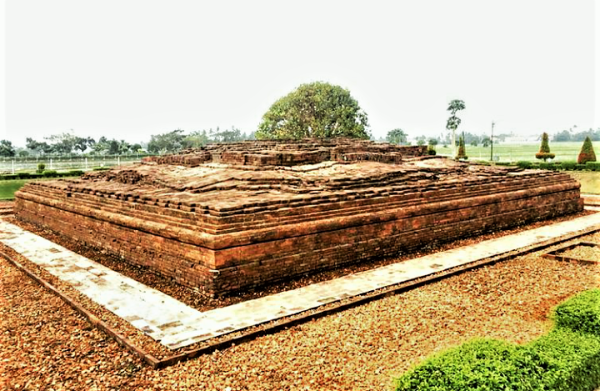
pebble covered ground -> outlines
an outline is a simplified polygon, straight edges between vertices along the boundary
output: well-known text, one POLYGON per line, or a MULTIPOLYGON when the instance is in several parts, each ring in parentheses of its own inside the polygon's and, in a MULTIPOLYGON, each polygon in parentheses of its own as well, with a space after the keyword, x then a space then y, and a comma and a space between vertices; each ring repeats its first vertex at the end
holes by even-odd
MULTIPOLYGON (((45 290, 5 260, 0 258, 0 385, 10 390, 328 390, 388 390, 393 388, 393 378, 430 354, 476 337, 501 338, 518 343, 524 343, 546 332, 551 324, 547 316, 553 306, 579 291, 599 286, 599 265, 553 261, 540 256, 550 248, 454 276, 396 295, 387 297, 207 355, 161 370, 153 370, 88 323, 59 299, 45 290)), ((581 239, 600 243, 600 232, 581 239)), ((469 239, 461 244, 467 245, 479 239, 469 239)))

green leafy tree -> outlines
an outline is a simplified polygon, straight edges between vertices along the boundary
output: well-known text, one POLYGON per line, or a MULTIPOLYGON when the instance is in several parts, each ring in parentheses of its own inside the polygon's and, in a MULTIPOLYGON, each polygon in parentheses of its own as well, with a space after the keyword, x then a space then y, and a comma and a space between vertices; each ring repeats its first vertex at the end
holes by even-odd
POLYGON ((131 152, 132 148, 131 144, 130 144, 124 140, 120 140, 119 142, 118 149, 118 153, 122 155, 128 154, 131 152))
POLYGON ((159 153, 176 152, 183 149, 185 136, 183 134, 184 131, 181 129, 177 129, 170 132, 151 136, 151 140, 148 144, 148 151, 155 153, 159 153))
POLYGON ((386 139, 389 143, 393 144, 402 145, 406 144, 408 135, 401 129, 399 127, 388 132, 387 135, 386 139))
POLYGON ((464 101, 460 100, 452 100, 449 104, 447 111, 450 111, 451 115, 448 119, 447 122, 446 128, 452 132, 452 137, 451 144, 453 148, 453 156, 456 156, 456 139, 455 134, 457 129, 461 122, 461 119, 456 116, 457 112, 466 108, 464 101))
POLYGON ((78 139, 72 132, 63 132, 63 133, 52 135, 45 138, 49 141, 52 148, 52 152, 60 154, 68 154, 72 152, 78 139))
POLYGON ((580 152, 577 160, 578 164, 585 164, 588 162, 596 162, 596 157, 592 143, 591 139, 588 135, 585 139, 580 152))
POLYGON ((76 150, 78 150, 83 153, 88 147, 92 147, 95 143, 94 139, 90 137, 85 138, 83 137, 75 137, 74 144, 75 151, 76 150))
POLYGON ((564 130, 558 133, 553 136, 553 141, 558 142, 564 142, 571 141, 571 137, 572 137, 571 133, 567 130, 564 130))
POLYGON ((210 139, 205 129, 201 131, 195 131, 190 133, 189 135, 185 136, 183 143, 185 148, 198 148, 210 142, 210 139))
POLYGON ((115 139, 111 139, 108 143, 108 154, 113 155, 115 155, 119 153, 119 149, 120 143, 115 139))
POLYGON ((545 161, 544 162, 548 159, 552 159, 556 156, 554 155, 556 154, 550 153, 549 141, 549 137, 548 135, 545 131, 542 136, 542 139, 540 149, 538 153, 537 152, 535 156, 537 159, 541 159, 545 161))
POLYGON ((51 153, 52 151, 52 146, 50 145, 46 142, 39 142, 31 138, 26 138, 26 148, 34 152, 39 154, 42 153, 51 153))
POLYGON ((105 154, 108 152, 109 148, 109 141, 105 136, 101 136, 98 140, 97 142, 92 145, 92 148, 95 154, 105 154))
POLYGON ((307 137, 327 138, 334 137, 350 137, 366 139, 370 137, 368 129, 368 116, 360 107, 349 91, 341 87, 322 82, 301 85, 294 91, 276 101, 264 115, 256 133, 256 139, 297 139, 307 137))
POLYGON ((0 140, 0 156, 7 157, 11 157, 15 156, 15 149, 11 141, 7 140, 0 140))

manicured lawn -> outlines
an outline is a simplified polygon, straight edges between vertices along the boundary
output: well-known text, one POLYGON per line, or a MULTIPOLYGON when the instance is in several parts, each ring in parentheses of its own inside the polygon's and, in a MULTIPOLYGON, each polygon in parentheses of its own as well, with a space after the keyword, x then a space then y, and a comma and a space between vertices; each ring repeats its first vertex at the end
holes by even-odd
MULTIPOLYGON (((14 193, 17 191, 28 182, 33 180, 2 180, 0 183, 0 200, 7 200, 14 199, 14 193)), ((46 178, 42 179, 34 179, 38 181, 41 180, 54 180, 57 178, 46 178)))
MULTIPOLYGON (((539 151, 540 143, 530 144, 509 144, 499 143, 494 146, 494 155, 499 157, 499 161, 519 161, 523 160, 530 161, 536 161, 535 157, 535 153, 539 151)), ((568 160, 572 161, 576 160, 584 142, 550 142, 550 151, 556 155, 555 160, 562 161, 568 160)), ((490 160, 490 147, 484 147, 480 145, 476 147, 467 145, 466 152, 470 159, 481 160, 490 160)), ((436 147, 438 154, 451 156, 451 146, 444 148, 442 144, 436 147)))
POLYGON ((577 179, 581 184, 581 192, 589 194, 600 194, 600 172, 596 171, 595 172, 589 171, 572 171, 568 173, 577 179))

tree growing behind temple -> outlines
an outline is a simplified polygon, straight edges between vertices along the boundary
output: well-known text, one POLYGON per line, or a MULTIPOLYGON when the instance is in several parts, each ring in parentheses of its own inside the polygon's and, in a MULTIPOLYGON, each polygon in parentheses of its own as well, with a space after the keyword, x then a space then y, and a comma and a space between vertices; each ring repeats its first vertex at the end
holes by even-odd
POLYGON ((308 137, 324 138, 339 137, 348 137, 366 139, 370 137, 368 129, 368 116, 360 107, 357 101, 351 96, 349 91, 341 87, 322 82, 315 82, 301 85, 291 93, 277 100, 263 116, 256 133, 256 139, 298 139, 308 137))
POLYGON ((399 127, 388 132, 387 135, 386 139, 389 143, 393 144, 402 145, 406 144, 408 135, 401 129, 399 127))
POLYGON ((535 154, 535 158, 544 160, 544 162, 548 159, 553 159, 555 156, 555 154, 551 153, 550 154, 549 139, 548 135, 545 131, 542 136, 542 139, 540 148, 539 152, 535 154))
POLYGON ((152 153, 161 153, 176 152, 180 150, 184 147, 184 142, 185 136, 182 129, 177 129, 170 132, 154 135, 151 136, 151 140, 148 144, 148 151, 152 153))
POLYGON ((577 160, 578 164, 585 164, 588 162, 595 162, 596 160, 596 156, 593 147, 592 142, 590 136, 586 137, 583 144, 577 160))

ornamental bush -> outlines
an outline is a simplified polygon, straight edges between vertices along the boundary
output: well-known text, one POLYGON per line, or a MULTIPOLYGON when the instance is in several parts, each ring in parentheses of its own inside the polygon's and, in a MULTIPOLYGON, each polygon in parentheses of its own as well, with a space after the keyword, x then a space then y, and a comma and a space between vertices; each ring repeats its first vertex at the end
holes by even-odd
POLYGON ((417 390, 421 391, 496 390, 524 390, 589 391, 597 389, 600 385, 600 290, 596 289, 581 293, 556 307, 552 317, 555 323, 554 329, 547 334, 526 345, 516 345, 497 340, 474 340, 431 357, 407 372, 396 380, 396 391, 417 390))
POLYGON ((459 139, 459 145, 458 152, 456 158, 456 159, 461 160, 467 160, 468 158, 468 156, 466 155, 464 138, 461 136, 459 139))
POLYGON ((549 139, 548 135, 545 131, 542 136, 542 141, 539 152, 534 156, 538 159, 544 160, 544 162, 548 159, 553 159, 555 156, 555 154, 551 153, 550 154, 549 139))
POLYGON ((578 156, 577 162, 580 164, 585 164, 588 162, 596 162, 596 157, 590 137, 588 135, 584 141, 580 152, 578 156))

